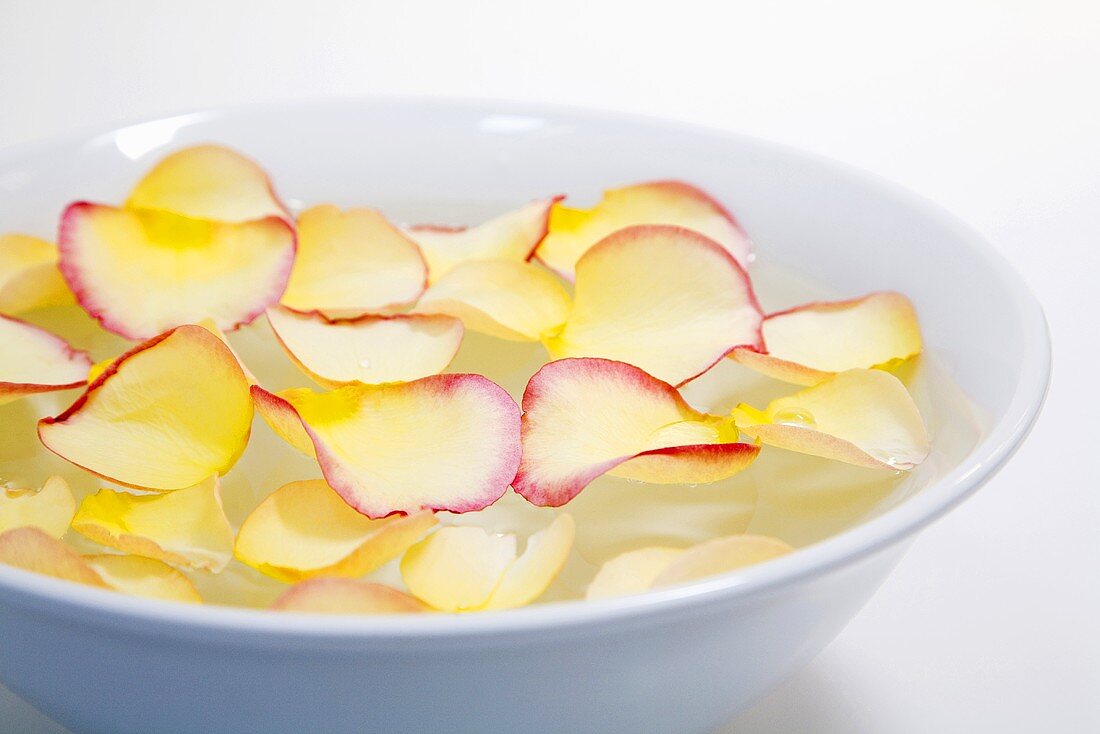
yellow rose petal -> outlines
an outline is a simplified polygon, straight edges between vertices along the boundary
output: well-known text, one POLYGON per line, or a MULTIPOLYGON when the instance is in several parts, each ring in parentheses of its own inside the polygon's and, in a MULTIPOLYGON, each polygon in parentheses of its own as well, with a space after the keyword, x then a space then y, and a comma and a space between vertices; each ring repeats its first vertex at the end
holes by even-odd
POLYGON ((811 303, 765 317, 762 328, 765 352, 739 347, 730 355, 739 362, 772 378, 803 385, 814 385, 833 377, 836 373, 857 368, 890 368, 919 353, 922 347, 919 325, 912 305, 903 295, 893 292, 878 292, 860 298, 843 301, 811 303))
POLYGON ((212 475, 227 473, 243 451, 250 433, 253 411, 247 379, 231 350, 215 335, 198 325, 178 327, 131 350, 100 375, 71 407, 57 417, 39 421, 39 436, 45 446, 65 459, 111 481, 133 487, 160 490, 180 489, 198 484, 212 475))
POLYGON ((418 226, 407 229, 407 233, 420 247, 428 264, 430 281, 433 283, 457 266, 465 262, 485 260, 506 260, 514 262, 527 262, 547 232, 550 208, 563 197, 554 197, 535 201, 473 227, 456 227, 418 226))
POLYGON ((73 297, 58 268, 58 251, 55 245, 34 237, 18 234, 0 235, 0 313, 16 314, 42 307, 72 303, 73 297))
POLYGON ((903 384, 892 374, 879 370, 860 369, 843 372, 815 386, 771 402, 763 412, 742 404, 732 412, 735 420, 742 431, 768 445, 872 468, 910 470, 926 458, 931 448, 921 415, 903 384))
POLYGON ((452 361, 462 342, 464 331, 462 322, 449 316, 412 314, 388 316, 371 315, 342 319, 332 319, 318 312, 301 313, 284 307, 268 309, 267 317, 280 344, 296 364, 319 384, 325 387, 337 387, 354 382, 373 384, 414 380, 442 372, 452 361))
POLYGON ((219 572, 228 564, 233 552, 233 533, 223 508, 216 475, 193 487, 162 494, 139 495, 103 489, 83 500, 72 522, 73 529, 99 544, 175 565, 219 572))
POLYGON ((684 553, 686 549, 663 547, 647 547, 624 553, 604 563, 586 590, 586 598, 590 600, 608 598, 641 593, 650 589, 658 576, 674 561, 684 553))
POLYGON ((189 579, 177 570, 160 561, 150 558, 133 555, 99 554, 83 556, 84 560, 110 587, 125 594, 163 600, 195 604, 202 603, 201 597, 189 579))
POLYGON ((542 595, 550 584, 559 574, 567 559, 575 537, 575 523, 571 516, 562 513, 546 528, 531 535, 524 551, 508 568, 486 604, 485 609, 503 609, 519 607, 528 604, 542 595))
POLYGON ((74 350, 65 341, 51 333, 20 320, 0 314, 0 342, 3 346, 3 352, 0 356, 0 405, 32 394, 77 388, 85 384, 92 363, 84 352, 74 350))
POLYGON ((684 583, 728 572, 783 556, 795 550, 778 538, 754 535, 738 535, 711 540, 692 547, 680 554, 655 577, 652 586, 658 587, 684 583))
POLYGON ((568 292, 556 276, 534 264, 501 260, 485 260, 464 263, 456 266, 429 288, 417 305, 416 312, 444 314, 461 319, 467 328, 501 338, 518 341, 534 341, 559 331, 569 311, 570 301, 568 292))
POLYGON ((40 489, 0 488, 0 532, 15 528, 30 526, 36 527, 52 537, 61 538, 67 531, 76 509, 76 502, 67 482, 58 475, 48 478, 40 489))
POLYGON ((323 394, 300 388, 275 394, 254 386, 253 395, 261 414, 273 429, 296 447, 316 456, 327 482, 348 504, 367 517, 382 518, 394 513, 412 513, 425 508, 465 512, 481 509, 500 498, 514 477, 519 460, 519 407, 506 391, 480 375, 450 374, 427 377, 413 382, 378 385, 352 384, 323 394), (311 453, 303 443, 306 439, 314 446, 311 453))
POLYGON ((171 327, 211 318, 220 329, 231 330, 252 321, 283 294, 295 256, 295 234, 291 225, 277 216, 237 223, 188 218, 165 210, 119 208, 81 202, 71 205, 63 215, 59 239, 60 267, 80 304, 108 330, 131 339, 149 338, 171 327))
POLYGON ((428 611, 427 607, 415 598, 384 585, 340 578, 314 578, 295 585, 282 594, 270 609, 286 612, 337 614, 390 614, 413 613, 428 611))
POLYGON ((587 358, 562 360, 545 365, 528 383, 523 400, 522 436, 523 458, 513 485, 518 493, 537 505, 561 506, 569 501, 595 478, 608 472, 636 480, 655 483, 706 483, 729 477, 747 467, 759 453, 759 446, 739 442, 739 435, 730 420, 693 410, 673 387, 626 363, 587 358))
POLYGON ((241 222, 272 217, 289 219, 289 213, 274 192, 270 179, 258 164, 237 152, 222 146, 207 144, 182 149, 168 155, 149 171, 135 187, 126 203, 127 208, 165 210, 190 218, 234 222, 241 222))
POLYGON ((619 188, 605 192, 603 200, 590 210, 578 209, 556 204, 551 212, 548 234, 537 249, 537 257, 548 266, 566 277, 571 278, 576 264, 592 246, 618 230, 637 225, 672 225, 691 229, 715 241, 743 266, 748 266, 753 244, 733 216, 710 196, 697 187, 679 181, 658 181, 619 188))
POLYGON ((748 276, 726 250, 699 234, 679 227, 641 226, 618 231, 590 249, 577 263, 574 303, 561 333, 543 340, 553 358, 600 357, 630 363, 673 385, 681 385, 709 369, 737 346, 759 346, 762 316, 748 276))
POLYGON ((302 212, 298 221, 298 252, 289 283, 281 301, 284 306, 300 311, 320 310, 330 315, 355 315, 413 302, 423 293, 427 279, 427 267, 417 245, 376 211, 364 208, 343 210, 331 205, 321 205, 302 212))
POLYGON ((80 555, 63 543, 47 534, 37 527, 19 527, 0 533, 0 563, 27 571, 59 579, 101 588, 111 588, 80 555))
POLYGON ((402 554, 437 523, 431 512, 425 511, 406 516, 397 515, 375 520, 368 518, 352 509, 322 479, 289 483, 274 492, 255 508, 241 526, 235 545, 236 558, 274 578, 291 583, 317 576, 361 577, 402 554))
POLYGON ((514 535, 493 535, 478 527, 451 526, 442 528, 411 547, 401 561, 401 574, 410 593, 435 609, 452 612, 477 610, 485 606, 508 569, 516 559, 516 539, 514 535))

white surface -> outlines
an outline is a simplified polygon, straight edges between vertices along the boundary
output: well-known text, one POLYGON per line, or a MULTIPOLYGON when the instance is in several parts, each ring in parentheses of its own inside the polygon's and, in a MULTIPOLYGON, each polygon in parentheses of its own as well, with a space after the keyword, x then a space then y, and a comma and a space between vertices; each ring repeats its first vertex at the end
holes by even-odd
MULTIPOLYGON (((1100 489, 1086 461, 1095 451, 1097 408, 1088 388, 1098 358, 1095 287, 1082 274, 1096 274, 1100 210, 1100 105, 1094 92, 1100 60, 1100 9, 1094 3, 969 1, 911 4, 906 11, 872 2, 804 3, 769 9, 758 3, 661 3, 650 13, 643 4, 389 3, 293 5, 194 2, 152 17, 144 4, 11 3, 0 3, 0 145, 35 138, 89 124, 189 107, 254 100, 382 92, 463 94, 595 105, 704 122, 808 148, 882 174, 945 205, 991 237, 1031 282, 1046 307, 1054 331, 1056 375, 1047 410, 1029 443, 992 485, 925 534, 866 610, 813 665, 736 724, 729 731, 1076 731, 1100 728, 1100 545, 1100 489)), ((0 704, 0 731, 54 731, 13 702, 0 704)))

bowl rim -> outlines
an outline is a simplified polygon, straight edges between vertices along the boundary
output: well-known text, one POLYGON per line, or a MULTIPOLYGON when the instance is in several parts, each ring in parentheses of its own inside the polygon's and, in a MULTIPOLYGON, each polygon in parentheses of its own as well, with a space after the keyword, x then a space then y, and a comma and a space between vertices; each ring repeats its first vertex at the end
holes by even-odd
POLYGON ((990 479, 1012 456, 1030 432, 1042 408, 1049 387, 1051 367, 1050 333, 1042 308, 1025 281, 987 239, 952 214, 927 199, 881 177, 812 152, 715 127, 626 112, 536 103, 429 96, 371 96, 220 106, 105 125, 0 149, 0 168, 68 144, 86 143, 130 127, 176 119, 182 124, 289 110, 394 109, 520 115, 563 119, 582 124, 610 124, 704 137, 718 144, 734 143, 809 163, 862 184, 944 227, 979 255, 997 278, 1007 285, 1026 341, 1035 348, 1021 351, 1021 375, 1005 413, 959 466, 881 515, 764 565, 641 594, 602 600, 571 600, 471 615, 436 614, 363 616, 292 613, 216 605, 190 605, 123 595, 0 565, 0 603, 39 609, 85 623, 124 629, 155 624, 159 634, 201 634, 219 630, 232 633, 237 640, 281 637, 350 639, 472 638, 635 621, 655 615, 711 605, 743 603, 859 561, 902 542, 952 509, 990 479))

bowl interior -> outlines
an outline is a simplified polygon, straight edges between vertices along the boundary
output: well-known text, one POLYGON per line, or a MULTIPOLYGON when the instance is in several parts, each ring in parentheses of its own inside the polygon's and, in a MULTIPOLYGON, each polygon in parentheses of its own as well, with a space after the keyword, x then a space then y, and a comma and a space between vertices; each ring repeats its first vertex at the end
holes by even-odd
POLYGON ((210 140, 235 147, 263 162, 289 203, 378 204, 401 220, 409 202, 430 202, 439 215, 470 219, 469 201, 486 202, 487 209, 566 191, 576 203, 594 202, 603 187, 635 181, 680 177, 706 188, 733 211, 757 243, 758 257, 792 267, 849 295, 892 288, 906 293, 918 307, 927 345, 941 367, 984 412, 989 433, 936 494, 901 520, 848 543, 847 551, 920 524, 962 497, 977 482, 972 470, 984 463, 988 472, 1007 456, 1033 419, 1046 385, 1048 350, 1041 313, 1017 276, 981 239, 950 217, 903 191, 835 164, 754 140, 680 125, 609 115, 504 105, 383 100, 249 108, 188 114, 0 153, 0 227, 52 238, 60 211, 72 199, 120 202, 136 178, 169 149, 210 140))

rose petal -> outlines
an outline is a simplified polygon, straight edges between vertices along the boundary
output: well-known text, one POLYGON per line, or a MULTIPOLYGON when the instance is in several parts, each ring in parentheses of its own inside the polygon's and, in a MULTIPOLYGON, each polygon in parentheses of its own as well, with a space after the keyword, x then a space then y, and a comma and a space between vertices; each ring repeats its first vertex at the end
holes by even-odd
POLYGON ((298 252, 286 291, 281 298, 283 305, 301 311, 321 310, 330 313, 348 313, 355 315, 413 302, 422 294, 426 285, 427 267, 417 245, 376 211, 364 208, 343 210, 331 205, 321 205, 302 212, 298 221, 298 252))
POLYGON ((566 319, 570 306, 569 293, 553 274, 534 264, 500 260, 466 262, 455 267, 428 289, 416 307, 417 312, 445 314, 460 318, 469 329, 501 338, 518 341, 536 341, 544 335, 558 331, 566 319))
POLYGON ((162 494, 139 495, 103 489, 83 500, 72 522, 73 529, 101 545, 184 567, 219 572, 225 568, 233 553, 233 533, 223 508, 216 475, 193 487, 162 494))
POLYGON ((106 582, 90 567, 80 555, 63 543, 47 534, 37 527, 19 527, 0 533, 0 563, 27 571, 100 588, 110 588, 106 582))
POLYGON ((186 148, 169 154, 150 170, 134 189, 126 203, 127 208, 165 210, 190 218, 232 222, 239 222, 274 217, 290 220, 289 212, 276 195, 268 177, 262 168, 252 160, 226 147, 208 144, 186 148))
POLYGON ((794 550, 790 545, 776 538, 754 535, 738 535, 711 540, 692 547, 684 551, 658 574, 652 584, 653 588, 684 583, 728 572, 783 556, 794 550))
POLYGON ((390 614, 426 612, 428 608, 416 599, 395 589, 383 585, 339 578, 314 578, 295 585, 282 594, 272 605, 270 609, 287 612, 346 614, 390 614))
POLYGON ((651 588, 655 579, 674 561, 685 553, 684 549, 664 547, 648 547, 624 553, 604 563, 591 583, 587 587, 586 598, 590 600, 616 597, 644 592, 651 588))
POLYGON ((189 579, 177 570, 158 560, 134 555, 99 554, 84 556, 84 561, 113 589, 134 596, 196 604, 202 603, 201 597, 189 579))
POLYGON ((373 519, 427 508, 463 512, 480 509, 498 500, 514 477, 519 460, 519 407, 502 388, 480 375, 452 374, 427 377, 413 382, 382 385, 349 385, 323 394, 301 388, 274 394, 254 386, 252 394, 261 413, 275 431, 301 449, 303 433, 293 428, 295 418, 312 444, 321 469, 330 486, 354 509, 373 519))
POLYGON ((485 606, 504 575, 516 559, 516 539, 514 535, 491 534, 479 527, 452 526, 442 528, 411 547, 400 563, 402 577, 411 594, 438 610, 453 612, 478 610, 485 606))
POLYGON ((67 304, 73 302, 73 297, 58 268, 58 252, 56 246, 39 238, 18 234, 0 235, 0 313, 15 314, 47 306, 67 304))
POLYGON ((354 382, 373 384, 413 380, 442 372, 452 361, 462 342, 464 331, 462 322, 449 316, 412 314, 390 316, 368 315, 347 319, 332 319, 318 312, 301 313, 284 307, 268 309, 267 317, 278 340, 293 361, 322 387, 335 387, 354 382))
POLYGON ((567 278, 571 278, 577 262, 592 246, 618 230, 637 225, 674 225, 694 230, 713 240, 725 249, 743 266, 747 266, 751 258, 752 242, 733 216, 705 192, 689 184, 677 181, 657 181, 606 191, 601 202, 591 209, 575 209, 558 204, 552 209, 549 224, 549 233, 538 247, 537 256, 544 263, 567 278))
MULTIPOLYGON (((209 331, 213 334, 230 350, 237 361, 243 373, 250 384, 257 384, 258 380, 241 358, 230 342, 227 336, 216 324, 213 320, 208 318, 198 322, 197 325, 201 326, 209 331)), ((89 381, 91 381, 105 370, 106 365, 101 369, 99 363, 93 367, 92 373, 89 376, 89 381)))
POLYGON ((0 357, 0 405, 31 394, 75 388, 85 384, 91 361, 84 352, 74 350, 63 340, 49 332, 17 319, 0 314, 0 342, 3 346, 3 353, 0 357))
POLYGON ((709 369, 736 346, 759 346, 762 315, 746 273, 724 249, 701 235, 678 227, 644 226, 618 231, 589 250, 578 263, 573 308, 560 335, 544 340, 552 357, 602 357, 630 363, 665 381, 679 386, 709 369))
POLYGON ((291 583, 316 576, 361 577, 399 556, 437 523, 430 511, 372 520, 353 510, 322 479, 288 483, 268 496, 244 521, 237 536, 235 554, 239 560, 274 578, 291 583))
POLYGON ((0 532, 19 527, 33 526, 56 538, 61 538, 67 531, 76 509, 76 502, 67 482, 59 476, 54 476, 47 479, 40 489, 21 489, 0 487, 0 532))
POLYGON ((91 384, 86 392, 59 417, 40 420, 38 430, 43 444, 57 455, 108 480, 133 487, 160 490, 180 489, 198 484, 212 475, 227 473, 243 451, 249 437, 253 412, 248 381, 230 349, 207 329, 192 325, 179 327, 138 346, 120 358, 91 384))
POLYGON ((738 433, 730 420, 693 410, 673 387, 623 362, 589 358, 563 360, 547 364, 532 377, 523 396, 522 461, 513 487, 533 504, 559 506, 566 503, 597 477, 608 472, 645 482, 666 483, 704 483, 726 478, 746 467, 757 455, 760 447, 738 442, 738 433))
POLYGON ((917 408, 903 384, 892 374, 879 370, 849 370, 817 385, 771 402, 763 412, 742 404, 732 412, 737 425, 743 432, 769 445, 866 467, 899 470, 911 470, 928 456, 930 447, 924 424, 917 408))
POLYGON ((146 209, 125 209, 80 202, 70 205, 62 218, 59 240, 61 270, 80 304, 108 330, 132 339, 148 338, 168 328, 210 318, 222 329, 231 330, 252 321, 281 296, 287 283, 295 252, 295 233, 287 222, 276 217, 239 223, 228 223, 188 218, 165 211, 146 209))
POLYGON ((859 298, 844 301, 811 303, 765 317, 762 328, 766 352, 762 353, 749 348, 737 348, 730 356, 756 371, 777 379, 803 385, 817 384, 845 370, 861 368, 890 368, 919 353, 922 348, 919 326, 913 306, 903 295, 893 292, 878 292, 859 298))
POLYGON ((531 535, 523 554, 510 565, 485 606, 486 609, 503 609, 521 607, 533 601, 543 594, 552 581, 558 576, 567 559, 575 537, 575 523, 571 516, 562 513, 546 528, 531 535))
POLYGON ((551 207, 563 197, 555 197, 536 201, 470 228, 460 227, 415 226, 407 230, 408 235, 419 245, 429 266, 430 282, 434 282, 461 263, 482 260, 505 260, 523 262, 528 261, 546 234, 551 207))

